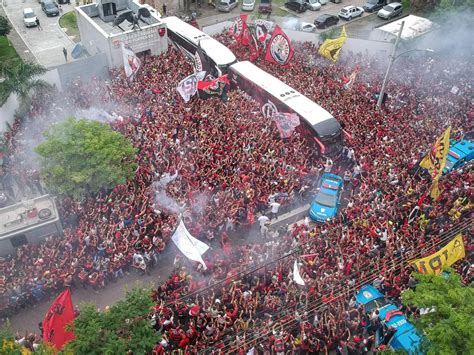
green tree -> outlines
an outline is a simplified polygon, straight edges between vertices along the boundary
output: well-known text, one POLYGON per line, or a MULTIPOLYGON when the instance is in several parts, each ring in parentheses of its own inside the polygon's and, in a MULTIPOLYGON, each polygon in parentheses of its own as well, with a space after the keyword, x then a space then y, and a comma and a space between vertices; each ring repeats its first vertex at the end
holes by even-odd
MULTIPOLYGON (((28 349, 24 346, 15 343, 15 338, 11 329, 8 319, 0 330, 0 355, 21 355, 28 354, 28 349)), ((36 348, 35 354, 40 355, 53 355, 57 352, 54 349, 41 343, 37 350, 36 348)))
POLYGON ((18 65, 4 65, 2 68, 5 79, 3 83, 3 90, 7 92, 8 95, 12 93, 16 94, 19 100, 20 106, 20 113, 28 112, 27 111, 31 105, 31 101, 33 94, 37 94, 46 90, 51 90, 52 86, 44 80, 37 78, 38 76, 47 72, 47 69, 37 64, 32 63, 18 62, 18 65))
POLYGON ((458 275, 452 269, 448 269, 448 276, 428 275, 415 273, 414 277, 419 281, 415 290, 408 290, 402 293, 402 302, 406 305, 414 305, 419 308, 425 308, 432 311, 413 321, 420 333, 425 335, 428 345, 428 354, 470 354, 474 348, 474 288, 463 286, 458 275))
POLYGON ((102 188, 109 189, 134 177, 136 166, 134 162, 136 150, 129 141, 121 134, 112 130, 109 125, 95 121, 80 119, 71 118, 60 124, 53 126, 51 130, 44 132, 46 140, 34 149, 41 157, 40 163, 41 172, 48 186, 52 191, 76 197, 97 193, 102 188))
POLYGON ((6 17, 2 16, 0 16, 0 36, 5 36, 9 34, 12 28, 11 25, 6 17))
POLYGON ((82 307, 79 315, 76 319, 74 323, 75 340, 67 344, 63 351, 66 353, 70 351, 77 354, 126 354, 129 350, 134 354, 141 354, 150 353, 154 346, 160 341, 160 337, 155 331, 150 321, 146 316, 152 311, 153 303, 151 296, 151 290, 137 288, 127 292, 125 299, 103 312, 98 312, 93 304, 87 304, 82 307))

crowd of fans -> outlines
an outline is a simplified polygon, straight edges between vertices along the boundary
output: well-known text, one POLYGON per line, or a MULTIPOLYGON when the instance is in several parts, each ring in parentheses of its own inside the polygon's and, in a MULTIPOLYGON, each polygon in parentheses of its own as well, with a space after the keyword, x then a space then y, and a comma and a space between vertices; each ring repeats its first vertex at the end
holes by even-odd
MULTIPOLYGON (((282 141, 274 125, 261 115, 258 105, 237 91, 229 92, 225 101, 215 97, 204 102, 196 98, 186 105, 175 89, 178 82, 193 71, 190 64, 176 68, 176 63, 184 63, 182 54, 171 49, 163 56, 145 58, 136 79, 129 83, 121 71, 112 71, 110 81, 75 82, 60 103, 52 95, 34 101, 29 120, 44 120, 69 108, 114 107, 112 127, 127 136, 139 150, 137 160, 139 164, 134 180, 79 202, 66 198, 60 199, 59 206, 65 226, 64 236, 52 237, 40 245, 27 245, 18 249, 16 254, 1 260, 0 292, 4 311, 40 300, 45 296, 71 286, 100 288, 133 267, 148 273, 150 265, 157 264, 181 216, 193 236, 216 246, 203 256, 208 270, 177 258, 172 276, 155 291, 156 306, 152 319, 163 338, 153 351, 158 354, 175 349, 185 349, 191 353, 205 349, 227 353, 245 353, 251 349, 281 353, 288 350, 325 351, 338 348, 341 353, 360 353, 375 347, 374 332, 366 330, 373 320, 354 304, 353 291, 371 281, 389 297, 397 298, 410 281, 409 260, 435 251, 447 241, 445 233, 469 218, 474 201, 472 190, 474 172, 471 166, 451 173, 441 181, 441 198, 433 202, 426 195, 430 185, 429 178, 416 167, 419 160, 449 124, 453 127, 452 139, 460 139, 472 128, 474 109, 471 100, 472 90, 467 79, 474 74, 468 60, 434 57, 429 68, 419 72, 421 59, 405 60, 403 78, 392 80, 387 89, 389 97, 383 110, 376 111, 373 95, 381 80, 378 59, 362 55, 343 56, 337 65, 327 65, 311 43, 296 45, 296 56, 288 69, 258 59, 257 64, 324 107, 342 122, 350 137, 342 154, 333 164, 313 153, 314 149, 296 132, 288 141, 282 141), (232 236, 245 234, 261 215, 269 215, 269 203, 284 203, 274 196, 284 195, 286 203, 293 203, 313 184, 324 169, 346 177, 343 207, 337 218, 323 225, 298 224, 289 229, 264 230, 257 243, 236 242, 232 236), (351 90, 344 89, 344 80, 357 64, 361 72, 351 90), (293 283, 293 263, 297 259, 305 286, 293 283), (415 219, 408 217, 417 204, 421 207, 415 219), (269 262, 266 267, 250 273, 245 270, 269 262), (220 280, 219 286, 202 290, 220 280), (457 95, 451 92, 453 85, 458 88, 457 95), (298 252, 287 252, 298 246, 298 252)), ((22 174, 22 165, 11 163, 18 160, 23 148, 17 139, 23 128, 17 121, 5 137, 10 154, 0 174, 22 174)), ((473 282, 472 239, 465 237, 467 257, 456 265, 465 283, 473 282)), ((219 38, 241 59, 247 59, 247 50, 231 42, 224 35, 219 38)), ((417 310, 406 308, 407 315, 417 310)))

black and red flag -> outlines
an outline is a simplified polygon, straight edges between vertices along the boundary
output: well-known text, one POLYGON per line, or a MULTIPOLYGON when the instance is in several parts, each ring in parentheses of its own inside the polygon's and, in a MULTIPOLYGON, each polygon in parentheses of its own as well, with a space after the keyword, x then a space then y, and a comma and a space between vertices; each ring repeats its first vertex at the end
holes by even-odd
POLYGON ((202 99, 206 99, 215 96, 222 97, 225 91, 226 86, 230 84, 227 74, 212 80, 208 81, 198 81, 197 85, 199 97, 202 99))
POLYGON ((271 38, 268 45, 266 55, 264 59, 270 62, 279 64, 283 66, 287 65, 294 55, 294 51, 291 45, 291 42, 287 35, 284 33, 278 25, 276 25, 271 38))

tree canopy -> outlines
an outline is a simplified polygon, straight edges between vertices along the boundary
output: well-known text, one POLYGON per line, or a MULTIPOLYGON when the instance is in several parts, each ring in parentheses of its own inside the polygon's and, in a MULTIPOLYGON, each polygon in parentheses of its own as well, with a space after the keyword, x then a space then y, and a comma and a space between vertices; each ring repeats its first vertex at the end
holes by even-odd
POLYGON ((460 278, 451 268, 444 276, 419 274, 413 276, 419 281, 415 290, 407 290, 402 295, 402 302, 406 305, 413 305, 419 308, 429 309, 430 311, 413 321, 420 333, 424 335, 428 343, 428 354, 470 354, 474 348, 474 288, 466 287, 461 283, 460 278))
POLYGON ((69 118, 68 120, 53 127, 44 133, 46 140, 35 148, 40 157, 41 173, 47 185, 52 191, 76 197, 97 193, 103 188, 108 189, 132 179, 136 168, 135 157, 136 150, 129 141, 121 134, 112 130, 109 125, 95 121, 81 119, 69 118))
POLYGON ((64 349, 64 353, 72 352, 78 354, 127 354, 130 350, 134 354, 141 354, 150 353, 154 346, 160 341, 160 337, 154 330, 150 320, 145 317, 150 313, 153 306, 153 302, 151 296, 151 290, 137 288, 127 292, 125 299, 120 301, 109 309, 103 312, 98 312, 93 304, 87 304, 82 307, 80 313, 74 322, 75 340, 67 344, 64 349))
POLYGON ((0 16, 0 36, 5 36, 9 34, 12 28, 11 25, 6 17, 2 16, 0 16))
POLYGON ((16 94, 20 103, 20 111, 26 112, 30 109, 32 95, 52 89, 52 86, 47 82, 37 77, 47 72, 47 69, 40 65, 32 63, 26 63, 21 61, 16 65, 8 65, 8 63, 3 63, 2 68, 1 68, 5 77, 5 81, 1 84, 8 95, 12 93, 16 94))

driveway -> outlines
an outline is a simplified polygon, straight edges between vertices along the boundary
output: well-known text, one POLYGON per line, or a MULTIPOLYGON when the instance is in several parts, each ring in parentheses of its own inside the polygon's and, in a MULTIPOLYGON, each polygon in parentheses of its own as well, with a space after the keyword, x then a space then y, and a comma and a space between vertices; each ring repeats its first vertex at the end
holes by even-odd
MULTIPOLYGON (((62 50, 66 48, 68 52, 68 60, 72 60, 70 54, 75 43, 62 31, 59 25, 59 16, 53 17, 47 17, 41 9, 41 6, 38 0, 3 0, 3 9, 18 34, 39 63, 47 68, 54 67, 66 63, 62 50), (32 8, 35 12, 41 24, 42 30, 40 30, 36 27, 28 28, 24 25, 22 11, 26 8, 32 8)), ((64 13, 74 9, 74 5, 65 5, 61 5, 64 13)))

